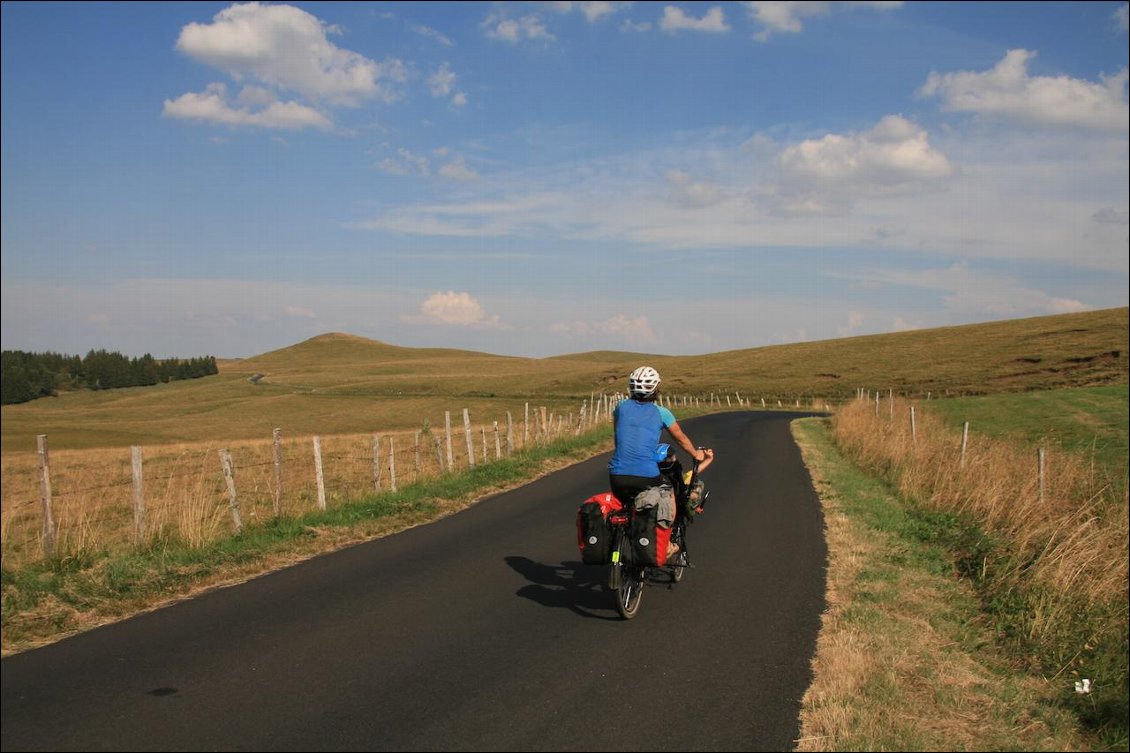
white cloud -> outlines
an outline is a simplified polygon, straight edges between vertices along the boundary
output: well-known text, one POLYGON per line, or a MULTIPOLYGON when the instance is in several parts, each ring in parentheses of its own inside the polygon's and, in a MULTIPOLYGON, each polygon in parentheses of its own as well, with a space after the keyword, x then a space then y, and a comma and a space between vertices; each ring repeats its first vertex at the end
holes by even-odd
POLYGON ((1128 29, 1128 4, 1124 4, 1117 8, 1113 16, 1116 27, 1119 31, 1126 32, 1128 29))
POLYGON ((288 316, 300 318, 312 319, 316 319, 317 317, 313 310, 308 308, 299 306, 288 305, 283 307, 283 313, 288 316))
POLYGON ((688 15, 679 7, 669 5, 664 7, 663 14, 658 26, 665 32, 674 33, 685 30, 718 33, 728 32, 730 28, 725 21, 722 9, 717 6, 711 7, 702 18, 697 19, 688 15))
POLYGON ((928 136, 924 130, 902 117, 885 116, 872 130, 852 135, 829 134, 817 140, 807 140, 784 149, 776 159, 782 180, 776 188, 781 194, 781 207, 789 211, 824 212, 842 209, 861 196, 891 195, 908 192, 917 192, 950 176, 954 170, 945 156, 930 146, 928 136))
POLYGON ((455 88, 457 77, 448 63, 444 62, 427 80, 427 84, 432 95, 438 98, 451 96, 451 105, 457 107, 465 106, 467 99, 463 92, 452 93, 455 88))
POLYGON ((924 97, 940 96, 946 110, 976 113, 1036 126, 1077 127, 1124 134, 1130 127, 1130 111, 1126 95, 1128 76, 1126 68, 1098 83, 1063 76, 1051 77, 1035 77, 1028 74, 1028 63, 1037 54, 1023 49, 1010 50, 992 70, 984 72, 931 73, 920 92, 924 97))
POLYGON ((422 303, 419 315, 401 315, 401 321, 412 324, 450 325, 460 327, 499 329, 501 325, 499 315, 488 315, 478 301, 470 293, 450 291, 444 292, 437 292, 433 294, 422 303))
POLYGON ((464 157, 459 157, 440 168, 439 174, 443 177, 453 180, 465 182, 474 181, 479 179, 479 175, 474 170, 467 166, 464 157))
POLYGON ((338 32, 337 28, 294 6, 252 3, 234 4, 216 14, 211 24, 190 23, 182 29, 176 44, 177 49, 199 61, 228 73, 237 79, 251 78, 281 90, 296 92, 310 100, 345 106, 355 106, 365 100, 375 98, 390 101, 398 96, 396 85, 406 80, 406 69, 403 63, 395 59, 380 63, 332 44, 326 35, 338 32))
POLYGON ((296 102, 281 102, 263 99, 266 90, 245 88, 246 96, 241 95, 235 103, 229 99, 226 86, 221 83, 212 83, 204 92, 184 94, 174 100, 164 100, 163 115, 170 118, 200 121, 236 127, 243 126, 273 129, 300 130, 307 128, 326 130, 332 129, 332 122, 319 111, 296 102))
POLYGON ((524 40, 539 40, 552 41, 556 38, 548 31, 542 18, 537 15, 528 15, 518 18, 510 18, 502 11, 492 12, 480 25, 489 38, 499 39, 514 44, 524 40))
POLYGON ((764 42, 775 32, 798 33, 803 30, 803 19, 829 15, 835 8, 848 9, 861 7, 879 10, 887 10, 901 7, 904 2, 831 2, 807 1, 789 2, 768 1, 770 2, 743 2, 751 19, 764 28, 753 37, 764 42))
POLYGON ((445 97, 449 95, 453 89, 457 78, 455 73, 451 69, 449 64, 445 62, 432 75, 428 77, 427 82, 429 89, 434 97, 445 97))

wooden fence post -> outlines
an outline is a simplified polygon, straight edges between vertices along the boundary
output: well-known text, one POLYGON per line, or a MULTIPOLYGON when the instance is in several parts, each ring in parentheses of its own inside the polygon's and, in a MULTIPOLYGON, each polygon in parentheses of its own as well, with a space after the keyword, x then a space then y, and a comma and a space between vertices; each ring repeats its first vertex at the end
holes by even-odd
POLYGON ((451 434, 451 422, 450 411, 445 411, 446 454, 447 459, 446 468, 450 471, 453 467, 453 456, 451 434))
POLYGON ((493 423, 495 451, 495 456, 496 460, 501 458, 501 447, 498 421, 496 419, 493 423))
POLYGON ((229 499, 229 505, 236 533, 241 532, 243 527, 237 495, 234 477, 234 470, 232 460, 230 453, 227 449, 221 449, 219 452, 221 460, 222 470, 228 493, 229 499))
POLYGON ((1045 501, 1045 451, 1043 447, 1038 447, 1038 477, 1039 499, 1040 504, 1043 505, 1045 501))
POLYGON ((524 428, 523 433, 523 449, 527 448, 529 441, 529 404, 527 401, 525 405, 524 428))
POLYGON ((380 455, 380 439, 377 434, 373 434, 371 442, 372 446, 372 475, 375 494, 380 492, 380 481, 382 473, 382 467, 380 455))
POLYGON ((132 500, 134 523, 134 544, 141 544, 146 538, 146 513, 143 489, 143 475, 142 452, 140 446, 131 446, 131 463, 133 486, 132 500))
POLYGON ((414 478, 417 482, 420 478, 421 472, 420 440, 420 432, 416 431, 414 437, 414 478))
POLYGON ((440 475, 445 474, 445 469, 443 455, 441 445, 441 441, 438 436, 434 436, 434 441, 438 467, 440 475))
POLYGON ((467 448, 467 458, 468 468, 474 468, 476 464, 473 444, 471 427, 468 408, 463 408, 463 418, 466 444, 467 448))
POLYGON ((488 461, 489 456, 488 453, 488 448, 487 437, 485 429, 485 425, 480 425, 482 444, 482 461, 485 465, 488 461))
POLYGON ((513 421, 511 412, 507 410, 507 455, 509 456, 513 455, 514 447, 513 421))
POLYGON ((326 498, 321 449, 320 437, 316 436, 313 439, 313 446, 316 476, 317 494, 317 500, 318 510, 326 510, 326 498))
POLYGON ((43 524, 42 529, 43 535, 42 539, 45 556, 51 559, 55 554, 55 543, 56 533, 52 510, 52 495, 50 477, 47 435, 37 435, 37 447, 40 475, 40 495, 43 524))
POLYGON ((916 422, 915 407, 912 405, 910 408, 910 423, 912 435, 912 441, 916 441, 916 422))
POLYGON ((273 502, 274 513, 277 518, 281 515, 282 483, 282 463, 281 440, 281 428, 275 428, 273 431, 273 444, 274 472, 275 484, 273 502))
POLYGON ((967 449, 969 429, 970 424, 969 421, 965 421, 963 427, 961 450, 959 465, 962 469, 964 466, 967 449))
POLYGON ((390 474, 389 478, 390 484, 390 490, 395 493, 397 490, 395 456, 394 437, 390 436, 389 441, 389 468, 390 474))

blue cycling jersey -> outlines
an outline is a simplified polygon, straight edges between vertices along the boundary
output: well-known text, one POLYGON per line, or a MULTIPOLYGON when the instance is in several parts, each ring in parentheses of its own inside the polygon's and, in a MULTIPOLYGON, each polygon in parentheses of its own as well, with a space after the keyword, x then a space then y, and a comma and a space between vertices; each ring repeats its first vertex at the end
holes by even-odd
POLYGON ((659 475, 655 454, 662 430, 675 423, 675 418, 671 411, 652 402, 640 402, 626 398, 613 411, 616 447, 609 465, 609 474, 639 476, 651 478, 659 475))

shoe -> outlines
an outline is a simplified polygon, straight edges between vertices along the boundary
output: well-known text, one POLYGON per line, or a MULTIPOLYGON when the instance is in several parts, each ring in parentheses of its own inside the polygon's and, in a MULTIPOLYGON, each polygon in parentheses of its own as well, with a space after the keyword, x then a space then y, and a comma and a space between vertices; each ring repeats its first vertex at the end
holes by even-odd
POLYGON ((665 561, 669 563, 673 560, 680 550, 680 548, 678 544, 674 542, 670 542, 668 545, 666 559, 665 561))

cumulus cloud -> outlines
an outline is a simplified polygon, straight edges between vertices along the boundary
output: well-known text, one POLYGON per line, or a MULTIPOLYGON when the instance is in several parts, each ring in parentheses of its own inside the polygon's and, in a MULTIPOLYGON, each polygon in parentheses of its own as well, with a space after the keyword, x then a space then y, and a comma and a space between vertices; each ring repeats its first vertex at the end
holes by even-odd
POLYGON ((659 23, 659 28, 668 33, 675 33, 681 31, 696 31, 718 33, 728 32, 730 28, 725 21, 722 9, 717 6, 711 7, 702 18, 695 18, 686 14, 683 10, 675 6, 664 6, 663 15, 659 23))
POLYGON ((552 41, 556 38, 548 31, 542 18, 537 15, 528 15, 518 18, 511 18, 503 11, 496 11, 491 13, 480 25, 488 37, 515 44, 523 40, 537 40, 552 41))
POLYGON ((221 83, 213 83, 202 93, 187 93, 173 100, 164 100, 163 115, 169 118, 198 121, 237 127, 246 126, 273 129, 298 130, 309 128, 328 130, 332 127, 332 121, 319 111, 294 101, 288 102, 275 101, 272 96, 269 102, 262 101, 265 90, 256 90, 249 96, 240 96, 235 100, 230 99, 226 86, 221 83))
POLYGON ((322 108, 338 106, 355 107, 368 100, 392 101, 400 96, 399 87, 407 78, 407 66, 394 58, 381 63, 333 44, 328 36, 341 30, 294 6, 253 3, 234 4, 216 14, 211 23, 191 23, 182 28, 175 48, 193 59, 224 72, 238 82, 252 81, 243 90, 257 99, 234 102, 224 99, 224 84, 212 84, 202 93, 189 93, 165 102, 165 116, 232 125, 294 129, 310 127, 326 128, 330 122, 322 108), (281 91, 302 99, 283 103, 274 101, 281 91))
POLYGON ((1124 4, 1117 8, 1113 16, 1113 17, 1116 28, 1120 31, 1125 32, 1128 30, 1128 4, 1124 4))
POLYGON ((1049 77, 1029 76, 1028 63, 1037 54, 1023 49, 1010 50, 992 70, 981 72, 931 73, 919 93, 927 97, 939 96, 946 110, 968 112, 1014 121, 1028 125, 1083 128, 1124 134, 1130 126, 1130 110, 1127 99, 1128 72, 1126 68, 1098 82, 1086 81, 1065 76, 1049 77))
POLYGON ((407 323, 416 324, 442 325, 473 328, 492 329, 501 327, 499 315, 488 315, 479 302, 470 293, 450 291, 434 293, 421 304, 419 315, 401 315, 401 320, 407 323))
POLYGON ((797 33, 803 30, 803 19, 825 16, 837 9, 848 9, 861 7, 879 10, 887 10, 901 7, 904 2, 787 2, 767 1, 769 2, 743 2, 751 19, 764 28, 753 36, 760 41, 766 41, 774 32, 797 33))
POLYGON ((901 116, 885 116, 872 130, 852 135, 829 134, 819 139, 804 141, 784 149, 777 158, 781 181, 777 188, 781 193, 782 207, 795 211, 825 212, 849 205, 855 197, 886 195, 918 191, 951 175, 954 169, 945 156, 930 146, 927 132, 901 116))

